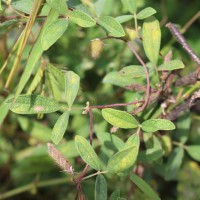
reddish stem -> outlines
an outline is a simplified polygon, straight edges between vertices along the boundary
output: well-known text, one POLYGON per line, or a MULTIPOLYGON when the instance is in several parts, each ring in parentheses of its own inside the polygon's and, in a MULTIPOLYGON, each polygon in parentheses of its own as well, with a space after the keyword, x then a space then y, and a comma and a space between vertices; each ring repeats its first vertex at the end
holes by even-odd
POLYGON ((139 109, 134 112, 134 114, 136 114, 144 110, 146 107, 149 101, 150 93, 150 80, 147 66, 146 65, 142 59, 134 48, 132 44, 130 43, 132 42, 127 42, 127 44, 130 49, 134 54, 138 60, 142 65, 144 68, 147 82, 147 86, 145 96, 146 96, 144 104, 139 109))

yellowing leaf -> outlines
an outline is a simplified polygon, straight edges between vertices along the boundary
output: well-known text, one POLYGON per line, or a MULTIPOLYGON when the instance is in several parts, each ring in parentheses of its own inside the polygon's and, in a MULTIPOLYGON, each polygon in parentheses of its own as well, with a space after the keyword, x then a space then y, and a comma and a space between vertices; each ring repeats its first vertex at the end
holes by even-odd
POLYGON ((133 147, 130 147, 118 152, 111 157, 109 161, 107 166, 107 170, 112 173, 117 173, 122 172, 126 170, 132 166, 133 166, 136 160, 138 153, 138 148, 135 146, 131 146, 133 147))
POLYGON ((134 128, 138 127, 139 123, 138 122, 132 115, 127 113, 127 112, 114 109, 108 108, 106 108, 102 110, 102 115, 106 121, 113 125, 114 126, 121 128, 125 128, 126 129, 130 128, 134 128))
POLYGON ((152 16, 144 21, 142 31, 143 44, 146 55, 152 64, 156 65, 157 63, 158 58, 160 49, 161 35, 160 26, 158 20, 154 17, 152 16))
POLYGON ((71 71, 68 71, 65 75, 66 88, 65 89, 65 98, 69 106, 70 107, 71 107, 77 95, 79 89, 80 81, 80 77, 75 73, 71 71))

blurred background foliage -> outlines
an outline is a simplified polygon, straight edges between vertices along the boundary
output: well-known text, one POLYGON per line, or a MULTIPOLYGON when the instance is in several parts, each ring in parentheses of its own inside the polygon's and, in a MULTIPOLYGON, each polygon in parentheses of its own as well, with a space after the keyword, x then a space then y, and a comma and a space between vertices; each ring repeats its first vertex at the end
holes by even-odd
MULTIPOLYGON (((43 59, 60 66, 64 69, 71 70, 77 73, 81 78, 81 89, 75 102, 77 109, 73 110, 68 129, 65 135, 65 142, 59 146, 59 150, 73 163, 80 162, 77 158, 78 154, 73 143, 73 137, 78 134, 88 138, 89 132, 89 120, 87 116, 81 114, 79 107, 84 107, 86 101, 90 101, 91 105, 97 105, 122 102, 127 102, 138 96, 133 92, 125 91, 121 88, 108 83, 103 83, 104 76, 110 72, 121 70, 120 69, 131 64, 138 64, 138 62, 131 52, 121 41, 115 40, 104 40, 105 45, 102 54, 96 59, 92 59, 90 55, 90 41, 96 38, 105 37, 105 33, 98 27, 86 29, 78 27, 74 24, 70 23, 67 31, 48 51, 43 54, 43 59)), ((47 154, 46 142, 50 141, 51 130, 56 121, 61 113, 54 113, 46 115, 40 120, 33 116, 18 115, 10 112, 0 126, 0 193, 32 183, 32 187, 29 188, 27 192, 9 198, 10 200, 53 199, 61 200, 68 199, 74 199, 74 195, 76 191, 75 185, 67 179, 65 174, 61 172, 49 158, 47 154), (52 183, 53 186, 44 187, 40 186, 37 189, 37 183, 44 181, 52 181, 59 178, 59 183, 52 183)), ((151 163, 144 164, 144 178, 153 188, 159 192, 161 199, 166 200, 182 199, 193 200, 200 199, 200 167, 199 162, 192 159, 189 155, 185 153, 182 163, 173 177, 167 180, 160 166, 158 161, 151 163)), ((174 42, 169 31, 164 25, 168 22, 173 22, 182 28, 199 10, 200 6, 199 0, 184 0, 180 1, 176 0, 138 0, 138 11, 149 6, 154 8, 157 12, 156 16, 160 22, 162 34, 161 51, 164 55, 171 49, 173 52, 173 57, 182 59, 186 67, 181 73, 187 74, 195 70, 196 65, 184 51, 178 43, 174 42)), ((180 141, 184 140, 184 143, 191 145, 200 145, 200 126, 198 113, 186 111, 185 114, 176 121, 177 129, 172 133, 167 134, 166 137, 161 138, 166 147, 163 162, 167 167, 168 157, 171 157, 172 148, 177 148, 171 141, 180 141)), ((23 21, 14 21, 12 25, 7 27, 0 25, 0 66, 2 66, 10 50, 20 33, 24 25, 23 21)), ((196 53, 200 56, 200 17, 185 31, 184 36, 196 53)), ((126 198, 132 183, 126 181, 123 176, 119 177, 115 176, 108 179, 108 187, 109 194, 117 188, 121 190, 121 195, 126 198)), ((121 1, 111 0, 107 0, 103 14, 115 17, 123 14, 127 14, 127 10, 122 6, 121 1)), ((44 20, 39 18, 34 26, 32 35, 27 46, 21 62, 21 69, 23 69, 30 49, 40 29, 40 25, 44 20)), ((0 75, 0 104, 4 101, 9 91, 4 91, 4 85, 8 77, 12 64, 11 62, 2 75, 0 75)), ((105 131, 108 129, 107 124, 102 118, 99 111, 95 111, 94 116, 94 127, 95 131, 105 131)), ((94 179, 89 179, 82 188, 89 200, 94 199, 94 179)), ((136 199, 140 200, 149 199, 136 188, 134 188, 134 192, 129 199, 136 199)), ((137 49, 146 62, 144 51, 139 43, 137 49)), ((125 140, 128 136, 119 130, 116 134, 125 140)), ((10 88, 15 88, 20 78, 16 77, 10 88)), ((5 15, 16 15, 11 7, 5 15)), ((124 26, 129 27, 133 27, 133 22, 127 22, 124 26)), ((94 143, 98 150, 100 143, 95 139, 94 143)), ((5 112, 6 108, 0 106, 0 112, 5 112)), ((81 170, 80 166, 76 165, 77 171, 81 170)))

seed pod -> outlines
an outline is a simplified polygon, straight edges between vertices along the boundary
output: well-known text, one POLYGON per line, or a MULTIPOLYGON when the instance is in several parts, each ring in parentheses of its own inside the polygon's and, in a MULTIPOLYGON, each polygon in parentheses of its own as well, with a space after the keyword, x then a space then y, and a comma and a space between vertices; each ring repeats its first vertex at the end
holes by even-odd
POLYGON ((90 49, 90 53, 91 57, 95 59, 99 57, 103 49, 104 43, 100 40, 102 39, 97 38, 93 40, 91 40, 90 49))
POLYGON ((74 174, 74 170, 72 166, 69 161, 65 159, 63 155, 57 150, 53 144, 49 143, 47 143, 48 148, 48 152, 50 156, 58 165, 58 166, 66 172, 67 172, 72 175, 74 174))

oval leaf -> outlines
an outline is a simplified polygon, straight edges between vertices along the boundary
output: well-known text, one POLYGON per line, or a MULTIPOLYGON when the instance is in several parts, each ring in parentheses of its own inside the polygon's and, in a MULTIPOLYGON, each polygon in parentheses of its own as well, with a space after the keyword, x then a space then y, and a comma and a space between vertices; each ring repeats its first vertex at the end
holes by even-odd
POLYGON ((200 145, 189 145, 191 146, 187 146, 186 150, 189 155, 195 160, 200 162, 200 145))
POLYGON ((75 73, 71 71, 68 71, 65 75, 66 88, 65 89, 65 98, 69 106, 70 107, 71 107, 77 95, 79 89, 80 81, 80 77, 75 73))
POLYGON ((178 60, 172 60, 168 62, 163 64, 158 67, 158 71, 162 71, 163 70, 168 71, 177 70, 175 69, 180 69, 184 68, 184 65, 182 61, 178 60))
POLYGON ((19 0, 19 1, 12 2, 11 6, 16 10, 24 13, 29 14, 31 13, 31 9, 33 5, 33 1, 31 0, 25 0, 27 1, 23 0, 19 0))
POLYGON ((110 199, 108 200, 118 200, 119 197, 120 199, 120 190, 117 190, 111 193, 113 194, 110 195, 110 199))
POLYGON ((52 132, 52 134, 51 138, 53 142, 57 145, 63 137, 68 125, 69 115, 69 111, 67 111, 63 113, 59 118, 54 126, 52 132))
POLYGON ((118 152, 111 157, 109 161, 107 166, 107 170, 112 173, 117 173, 122 172, 128 169, 132 166, 133 166, 136 160, 138 153, 138 148, 135 146, 131 146, 133 147, 130 147, 118 152))
POLYGON ((168 180, 176 180, 178 172, 180 171, 180 169, 184 155, 184 151, 183 148, 179 147, 176 147, 172 152, 169 157, 168 160, 167 165, 166 163, 165 179, 168 180))
POLYGON ((114 109, 110 108, 106 108, 102 110, 102 115, 105 120, 114 126, 121 128, 125 128, 126 129, 130 128, 134 128, 138 127, 139 123, 138 122, 132 115, 127 113, 127 112, 114 109))
POLYGON ((95 200, 107 200, 107 184, 105 179, 103 175, 99 174, 96 179, 95 188, 95 200))
POLYGON ((121 0, 124 6, 129 12, 134 13, 136 12, 137 8, 136 0, 121 0))
POLYGON ((149 120, 148 120, 142 123, 141 126, 142 124, 142 129, 143 131, 148 132, 150 133, 155 132, 159 130, 174 130, 175 128, 175 127, 174 123, 168 120, 164 119, 151 119, 149 120))
POLYGON ((58 111, 60 108, 60 104, 56 101, 54 99, 50 99, 50 98, 38 95, 20 95, 14 102, 14 98, 8 99, 6 102, 6 103, 9 107, 10 110, 16 113, 21 114, 32 114, 45 113, 49 113, 58 111))
POLYGON ((50 7, 54 9, 59 13, 63 15, 66 15, 68 12, 68 8, 65 0, 47 0, 47 2, 50 6, 50 7))
POLYGON ((105 77, 104 76, 103 83, 109 83, 120 87, 124 87, 128 85, 131 85, 133 83, 134 79, 131 77, 132 78, 128 77, 126 78, 122 77, 120 73, 118 72, 112 72, 108 73, 105 77))
POLYGON ((41 37, 41 43, 43 50, 46 50, 56 42, 63 34, 66 30, 68 26, 68 20, 66 19, 60 19, 56 20, 56 21, 52 23, 48 26, 44 30, 41 37))
POLYGON ((133 78, 145 76, 145 72, 143 66, 137 65, 132 65, 130 66, 125 67, 120 70, 120 74, 125 77, 131 77, 129 78, 133 77, 131 78, 135 77, 133 78))
POLYGON ((151 200, 161 200, 158 196, 148 184, 142 179, 138 176, 134 174, 131 174, 130 177, 131 181, 136 185, 137 185, 140 190, 144 192, 147 196, 149 196, 151 200))
POLYGON ((76 148, 78 151, 82 159, 89 165, 94 169, 98 170, 98 172, 101 168, 101 164, 99 159, 97 155, 94 150, 90 144, 84 137, 80 136, 77 135, 75 138, 75 142, 76 148))
POLYGON ((95 0, 94 3, 94 7, 95 13, 97 16, 98 18, 100 16, 104 9, 105 1, 106 0, 95 0))
POLYGON ((158 20, 154 17, 152 16, 144 21, 142 31, 143 44, 146 55, 152 64, 156 65, 157 63, 158 58, 159 54, 160 47, 161 35, 160 26, 158 20))
POLYGON ((76 10, 75 10, 71 12, 70 16, 69 16, 71 21, 82 27, 90 27, 95 25, 96 23, 96 21, 91 17, 87 14, 83 12, 76 10))
POLYGON ((115 18, 120 24, 125 22, 129 21, 134 18, 133 15, 121 15, 123 16, 119 16, 115 18))
POLYGON ((140 11, 137 15, 137 19, 140 19, 141 20, 149 17, 155 14, 156 12, 156 10, 150 7, 148 7, 140 11))
POLYGON ((109 35, 113 36, 114 37, 121 37, 125 36, 125 33, 121 25, 115 18, 108 16, 104 16, 100 17, 98 22, 107 32, 108 30, 109 35))

